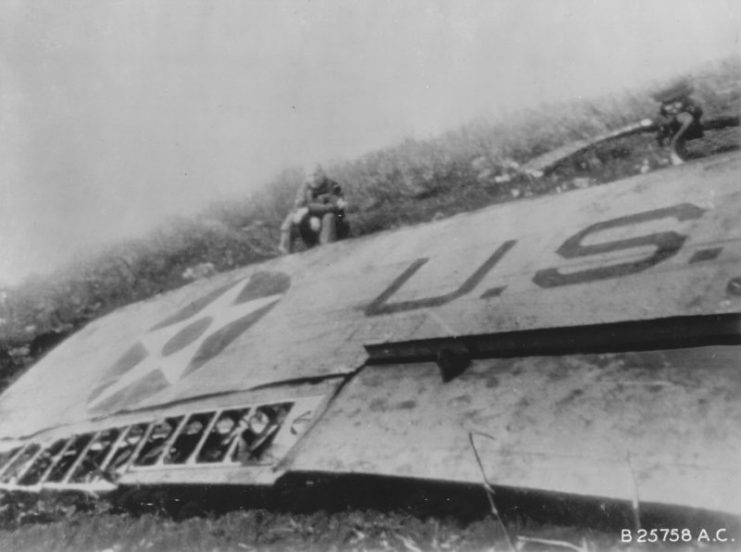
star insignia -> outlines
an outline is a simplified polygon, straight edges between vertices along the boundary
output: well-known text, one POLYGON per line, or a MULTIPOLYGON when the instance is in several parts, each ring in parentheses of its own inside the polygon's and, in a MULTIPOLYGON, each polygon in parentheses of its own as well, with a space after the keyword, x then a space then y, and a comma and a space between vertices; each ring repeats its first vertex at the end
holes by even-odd
POLYGON ((110 413, 133 405, 174 384, 204 365, 271 310, 290 286, 290 278, 283 273, 271 272, 259 272, 252 275, 245 284, 243 280, 222 287, 189 304, 170 317, 157 324, 139 339, 108 371, 102 382, 93 390, 88 399, 88 409, 96 413, 110 413))

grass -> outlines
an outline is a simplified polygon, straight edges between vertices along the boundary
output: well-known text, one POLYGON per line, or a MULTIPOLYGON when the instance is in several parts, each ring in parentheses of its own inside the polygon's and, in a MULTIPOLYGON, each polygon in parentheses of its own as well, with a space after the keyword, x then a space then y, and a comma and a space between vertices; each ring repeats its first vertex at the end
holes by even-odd
MULTIPOLYGON (((80 496, 52 494, 48 496, 1 497, 0 550, 57 552, 160 551, 256 551, 301 550, 438 552, 475 551, 509 551, 508 541, 516 545, 533 538, 585 546, 590 550, 694 550, 695 546, 673 547, 641 545, 632 549, 619 542, 621 529, 634 527, 629 503, 608 503, 595 499, 500 488, 495 496, 502 524, 491 515, 481 486, 370 477, 311 478, 311 486, 296 475, 293 480, 267 492, 252 488, 205 488, 125 489, 109 499, 93 501, 80 496)), ((642 512, 642 527, 684 527, 696 534, 704 527, 713 536, 719 527, 727 528, 726 536, 741 535, 741 522, 702 512, 677 512, 646 504, 642 512)), ((524 551, 557 549, 529 544, 524 551)), ((710 546, 713 550, 729 550, 729 546, 710 546)))
POLYGON ((189 552, 285 550, 349 550, 410 550, 492 550, 491 522, 474 522, 463 528, 454 522, 433 520, 420 520, 406 516, 371 512, 351 512, 328 516, 323 513, 298 515, 274 513, 262 510, 230 512, 217 518, 197 517, 176 522, 165 516, 149 514, 134 518, 126 514, 99 516, 85 515, 77 517, 74 526, 64 520, 44 526, 28 526, 13 532, 0 532, 0 550, 63 552, 144 550, 189 552))
MULTIPOLYGON (((109 500, 90 501, 78 496, 25 497, 16 503, 6 500, 4 506, 12 508, 16 516, 9 516, 7 510, 0 528, 0 550, 47 551, 51 552, 149 550, 206 551, 257 550, 432 551, 508 550, 504 529, 488 514, 482 489, 473 486, 457 487, 450 484, 424 484, 400 481, 392 483, 372 478, 363 482, 351 478, 331 483, 316 482, 302 491, 291 488, 254 498, 251 489, 222 491, 207 489, 128 490, 109 500)), ((511 540, 526 535, 576 542, 582 537, 605 546, 614 546, 615 536, 603 530, 576 531, 570 527, 543 523, 509 508, 514 513, 506 520, 507 534, 511 540)), ((542 509, 545 502, 538 501, 538 508, 542 509)), ((516 502, 504 495, 505 502, 516 502)))

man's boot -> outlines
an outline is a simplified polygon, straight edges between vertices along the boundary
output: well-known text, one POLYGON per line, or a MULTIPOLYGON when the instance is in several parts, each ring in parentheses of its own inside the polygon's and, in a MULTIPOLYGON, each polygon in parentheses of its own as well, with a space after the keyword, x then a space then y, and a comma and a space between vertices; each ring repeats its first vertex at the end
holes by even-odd
POLYGON ((292 250, 290 235, 290 231, 282 230, 280 240, 278 247, 279 252, 284 255, 291 254, 292 250))
POLYGON ((334 213, 328 213, 323 216, 321 223, 319 244, 323 245, 337 241, 337 215, 334 213))

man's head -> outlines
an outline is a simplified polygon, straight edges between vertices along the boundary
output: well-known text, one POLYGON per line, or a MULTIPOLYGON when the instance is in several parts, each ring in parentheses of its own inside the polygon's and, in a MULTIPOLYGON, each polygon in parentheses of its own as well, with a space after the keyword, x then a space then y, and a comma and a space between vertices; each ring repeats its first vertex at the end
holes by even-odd
POLYGON ((310 187, 316 187, 320 185, 326 178, 326 174, 324 170, 321 165, 317 165, 314 169, 309 176, 308 180, 310 187))

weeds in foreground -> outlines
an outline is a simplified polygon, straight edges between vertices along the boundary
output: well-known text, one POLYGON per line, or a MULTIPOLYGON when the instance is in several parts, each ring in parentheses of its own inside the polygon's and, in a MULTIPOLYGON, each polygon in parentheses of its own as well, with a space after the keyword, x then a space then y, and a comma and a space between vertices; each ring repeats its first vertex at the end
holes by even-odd
MULTIPOLYGON (((308 551, 402 551, 406 552, 502 551, 509 549, 491 520, 480 520, 463 524, 453 519, 421 519, 399 512, 356 511, 337 513, 291 514, 257 510, 238 510, 218 517, 195 517, 177 521, 159 514, 145 514, 136 518, 127 514, 77 515, 68 520, 41 525, 26 525, 12 532, 0 530, 0 549, 5 550, 57 552, 164 551, 194 552, 303 550, 308 551)), ((563 529, 552 527, 541 530, 542 536, 563 536, 563 529)), ((591 542, 608 543, 610 539, 607 535, 590 534, 591 542)))

